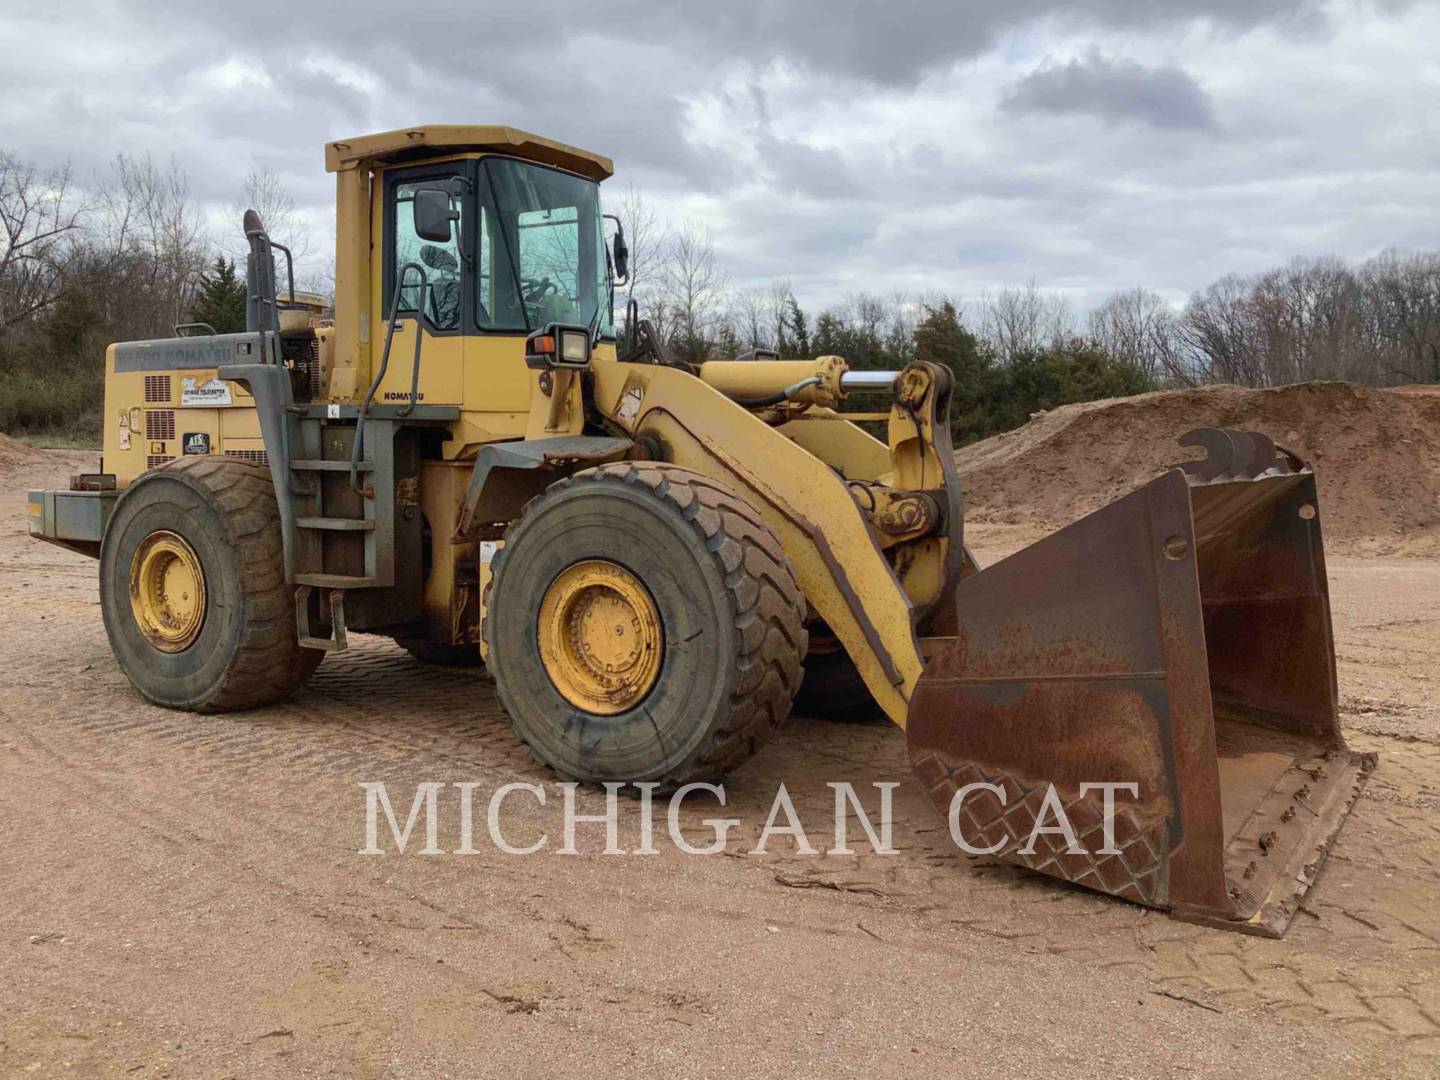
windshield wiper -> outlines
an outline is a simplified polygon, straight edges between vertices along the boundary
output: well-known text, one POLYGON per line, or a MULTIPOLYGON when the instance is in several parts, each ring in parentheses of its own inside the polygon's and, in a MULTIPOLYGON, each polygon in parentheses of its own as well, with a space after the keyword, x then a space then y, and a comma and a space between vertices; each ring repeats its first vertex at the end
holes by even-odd
POLYGON ((487 183, 499 222, 502 244, 505 249, 508 265, 511 272, 515 294, 527 334, 532 330, 526 300, 508 230, 504 214, 500 212, 500 204, 493 177, 493 172, 486 160, 484 170, 487 183))
POLYGON ((590 319, 587 324, 587 333, 588 339, 592 348, 598 343, 598 339, 600 323, 600 316, 604 303, 603 298, 598 300, 594 311, 590 319))

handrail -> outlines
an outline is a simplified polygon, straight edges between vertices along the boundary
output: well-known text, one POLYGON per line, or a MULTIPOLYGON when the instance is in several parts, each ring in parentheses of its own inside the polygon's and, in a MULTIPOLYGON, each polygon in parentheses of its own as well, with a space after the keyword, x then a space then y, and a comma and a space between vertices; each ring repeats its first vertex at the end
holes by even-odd
POLYGON ((409 404, 402 410, 397 410, 397 415, 408 416, 418 400, 418 378, 423 338, 421 323, 430 288, 425 267, 417 262, 411 261, 404 264, 397 270, 396 283, 387 322, 387 332, 380 365, 357 412, 356 423, 356 435, 352 445, 350 481, 353 490, 364 498, 373 496, 373 488, 368 484, 362 487, 359 481, 359 464, 362 459, 366 414, 387 372, 393 339, 398 321, 399 307, 408 272, 413 269, 418 273, 420 280, 417 308, 416 335, 412 364, 412 383, 409 404))

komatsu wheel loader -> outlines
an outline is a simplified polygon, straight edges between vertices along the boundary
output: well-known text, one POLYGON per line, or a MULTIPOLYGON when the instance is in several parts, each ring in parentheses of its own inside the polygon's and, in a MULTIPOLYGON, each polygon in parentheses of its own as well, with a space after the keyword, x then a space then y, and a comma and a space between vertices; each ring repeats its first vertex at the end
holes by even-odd
POLYGON ((248 329, 227 335, 192 325, 170 339, 113 344, 107 351, 102 467, 63 490, 30 493, 32 534, 99 558, 103 620, 118 663, 141 694, 162 706, 205 712, 259 706, 288 696, 353 630, 390 635, 423 659, 486 662, 519 737, 560 775, 594 783, 711 781, 751 757, 785 718, 810 663, 812 681, 861 680, 877 707, 906 732, 913 765, 958 840, 1049 875, 1203 922, 1256 933, 1282 934, 1374 761, 1347 750, 1338 725, 1333 645, 1314 473, 1260 434, 1206 429, 1182 439, 1207 453, 985 571, 968 556, 948 423, 949 370, 921 359, 897 373, 851 372, 841 357, 679 363, 636 316, 616 335, 612 298, 628 262, 621 222, 608 235, 598 185, 613 172, 608 158, 501 126, 425 126, 329 143, 324 156, 337 188, 334 322, 294 292, 289 255, 248 212, 248 329), (888 394, 888 440, 873 439, 838 409, 857 391, 888 394), (1074 830, 1036 829, 1063 811, 1074 830))

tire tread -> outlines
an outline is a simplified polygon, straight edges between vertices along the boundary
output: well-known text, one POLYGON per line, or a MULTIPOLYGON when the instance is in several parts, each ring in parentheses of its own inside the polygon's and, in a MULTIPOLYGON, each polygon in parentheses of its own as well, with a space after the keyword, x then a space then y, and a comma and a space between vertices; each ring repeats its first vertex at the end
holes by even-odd
MULTIPOLYGON (((646 489, 676 509, 721 566, 730 603, 731 623, 740 645, 737 665, 740 671, 727 706, 696 751, 658 780, 662 790, 719 778, 751 757, 784 721, 801 683, 808 638, 805 628, 806 605, 778 538, 750 504, 730 488, 697 473, 669 464, 649 462, 620 462, 584 470, 561 480, 530 501, 507 533, 507 539, 548 499, 581 484, 622 484, 646 489)), ((496 688, 518 737, 541 764, 554 767, 542 759, 514 719, 521 703, 511 700, 502 678, 496 688)), ((498 551, 492 573, 497 581, 503 575, 509 542, 498 551)))

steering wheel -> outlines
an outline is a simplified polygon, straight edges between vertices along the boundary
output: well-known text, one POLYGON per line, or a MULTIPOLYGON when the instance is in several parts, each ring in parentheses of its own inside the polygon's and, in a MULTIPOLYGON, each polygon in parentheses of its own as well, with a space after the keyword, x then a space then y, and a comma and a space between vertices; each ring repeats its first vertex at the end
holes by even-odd
MULTIPOLYGON (((524 302, 527 306, 538 306, 549 294, 561 292, 559 286, 547 276, 538 279, 522 277, 520 281, 524 302)), ((503 300, 504 305, 512 312, 519 310, 519 303, 515 295, 506 295, 503 300)))
POLYGON ((521 278, 521 284, 526 303, 540 303, 548 295, 559 292, 559 287, 548 276, 539 279, 527 278, 521 278))

